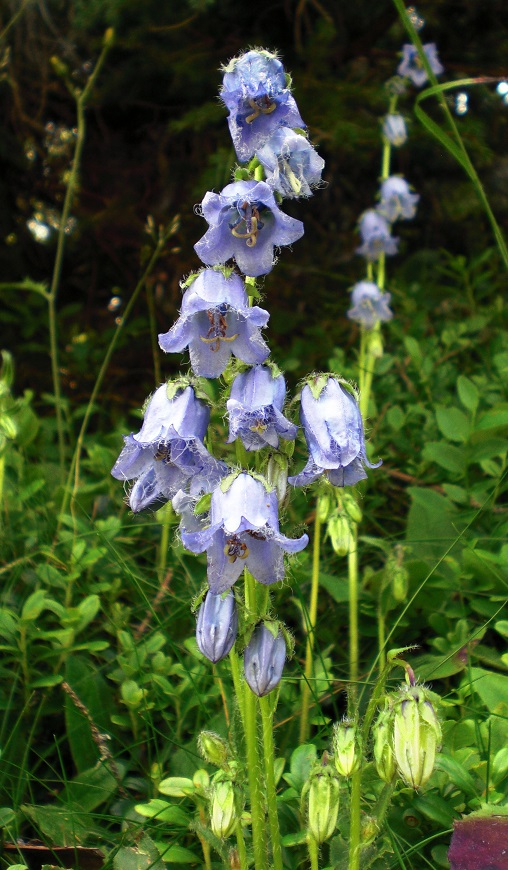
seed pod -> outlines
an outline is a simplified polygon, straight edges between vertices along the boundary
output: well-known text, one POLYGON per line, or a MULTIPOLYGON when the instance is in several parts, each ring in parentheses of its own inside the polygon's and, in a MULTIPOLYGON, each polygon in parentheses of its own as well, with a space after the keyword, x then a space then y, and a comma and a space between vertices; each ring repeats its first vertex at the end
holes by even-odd
POLYGON ((385 708, 381 710, 377 719, 373 727, 374 747, 374 755, 375 763, 378 774, 382 780, 389 784, 392 782, 396 772, 396 765, 395 758, 392 746, 393 742, 393 706, 387 701, 385 708))
POLYGON ((336 723, 333 729, 332 748, 335 766, 340 776, 349 777, 358 770, 361 760, 361 749, 360 742, 356 727, 352 720, 344 719, 340 723, 336 723))
POLYGON ((260 623, 254 631, 244 654, 244 668, 245 678, 250 688, 257 696, 261 697, 267 694, 277 686, 281 679, 286 653, 286 643, 280 630, 276 638, 264 623, 260 623))
POLYGON ((427 782, 433 771, 436 752, 440 747, 442 736, 441 728, 427 689, 422 686, 402 686, 394 709, 393 722, 393 742, 395 759, 400 776, 408 786, 418 789, 427 782))
POLYGON ((234 594, 231 590, 225 595, 208 592, 205 599, 201 605, 198 613, 196 631, 197 644, 201 653, 214 663, 218 662, 230 652, 236 639, 238 627, 238 616, 234 594))
POLYGON ((335 829, 338 815, 340 784, 338 776, 330 765, 316 767, 310 778, 308 796, 308 829, 310 834, 318 844, 325 842, 333 833, 335 829))
POLYGON ((210 821, 212 832, 221 839, 225 839, 231 836, 241 815, 238 787, 230 780, 220 780, 213 783, 211 792, 210 807, 210 821))
POLYGON ((199 736, 197 743, 199 752, 207 762, 221 768, 227 763, 229 752, 228 746, 226 741, 214 732, 208 731, 202 731, 199 736))

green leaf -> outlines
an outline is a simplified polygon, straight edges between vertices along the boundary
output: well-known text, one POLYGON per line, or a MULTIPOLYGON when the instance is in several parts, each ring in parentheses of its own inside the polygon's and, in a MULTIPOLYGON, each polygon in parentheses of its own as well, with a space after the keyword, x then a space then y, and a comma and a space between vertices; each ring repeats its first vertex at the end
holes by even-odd
POLYGON ((450 756, 438 753, 436 760, 435 769, 446 773, 450 781, 454 784, 465 794, 469 796, 477 796, 477 790, 474 779, 468 771, 454 758, 450 756))
POLYGON ((135 806, 136 812, 147 818, 153 818, 171 824, 182 827, 187 827, 189 823, 190 819, 189 815, 178 806, 173 805, 161 799, 152 799, 146 804, 138 804, 135 806))
POLYGON ((431 821, 438 823, 441 826, 451 827, 455 819, 459 818, 459 814, 454 811, 449 802, 438 795, 430 792, 423 795, 416 795, 412 804, 415 810, 431 821))
MULTIPOLYGON (((65 676, 66 681, 75 692, 81 703, 85 705, 95 726, 106 735, 111 728, 111 715, 116 708, 110 686, 99 672, 95 671, 87 659, 75 653, 67 657, 65 676)), ((77 707, 70 696, 65 694, 65 719, 67 735, 74 763, 78 771, 85 771, 94 767, 99 757, 99 749, 92 738, 91 725, 87 718, 77 707)))
POLYGON ((465 414, 459 409, 455 407, 436 406, 435 411, 437 424, 443 436, 449 440, 464 443, 469 439, 471 428, 469 421, 465 414))
POLYGON ((161 848, 162 857, 165 863, 186 864, 199 864, 203 859, 188 849, 177 844, 171 845, 163 851, 161 848))
POLYGON ((417 487, 409 487, 408 491, 411 498, 411 505, 408 518, 407 531, 407 540, 411 545, 414 558, 423 559, 430 557, 438 558, 443 555, 445 549, 457 539, 458 535, 453 522, 457 514, 457 508, 446 498, 440 494, 428 489, 417 487))
POLYGON ((21 618, 23 622, 28 622, 36 620, 47 606, 46 599, 46 591, 41 589, 31 594, 26 601, 21 612, 21 618))
POLYGON ((476 412, 479 402, 479 393, 477 388, 471 380, 462 374, 457 380, 457 390, 459 398, 464 407, 474 415, 476 412))
POLYGON ((500 403, 484 413, 480 416, 476 425, 476 430, 501 429, 506 429, 508 426, 508 404, 504 403, 500 403))
POLYGON ((56 686, 63 682, 63 677, 60 675, 46 675, 48 676, 41 677, 30 682, 30 688, 48 688, 56 686))
POLYGON ((161 781, 157 789, 163 794, 173 797, 184 797, 194 795, 195 789, 192 780, 185 777, 170 777, 161 781))
MULTIPOLYGON (((73 779, 67 783, 60 797, 63 802, 78 808, 82 812, 90 812, 108 801, 119 788, 119 783, 109 767, 107 761, 99 763, 91 769, 82 771, 73 779)), ((120 780, 125 772, 125 765, 117 761, 115 765, 120 780)))
POLYGON ((295 749, 291 756, 290 767, 290 772, 282 777, 285 781, 300 793, 310 774, 311 769, 315 763, 317 754, 316 747, 312 744, 303 744, 295 749))
POLYGON ((441 442, 429 442, 424 446, 423 455, 427 461, 434 462, 446 470, 458 476, 463 476, 467 466, 466 454, 462 448, 455 447, 443 441, 441 442))
POLYGON ((319 577, 319 585, 326 590, 333 599, 338 603, 348 602, 349 598, 349 590, 348 581, 338 576, 320 572, 319 577))
POLYGON ((475 667, 471 667, 470 673, 472 684, 472 689, 477 693, 491 714, 495 712, 504 705, 508 705, 508 676, 491 672, 481 668, 475 667))

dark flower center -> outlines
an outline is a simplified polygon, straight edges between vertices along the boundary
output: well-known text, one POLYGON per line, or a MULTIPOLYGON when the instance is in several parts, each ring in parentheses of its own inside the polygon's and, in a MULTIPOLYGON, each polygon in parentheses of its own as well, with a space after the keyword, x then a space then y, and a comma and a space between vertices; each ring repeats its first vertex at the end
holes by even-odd
POLYGON ((224 548, 224 552, 230 563, 236 563, 237 558, 244 559, 249 555, 249 550, 246 544, 242 542, 236 534, 226 538, 226 545, 224 548))
POLYGON ((238 333, 228 337, 226 334, 228 329, 228 324, 226 316, 228 311, 228 307, 225 303, 212 309, 207 310, 207 315, 210 325, 206 337, 200 336, 201 341, 211 345, 211 350, 215 352, 219 350, 221 341, 232 342, 238 337, 238 333))
POLYGON ((264 225, 260 218, 260 213, 265 207, 262 203, 256 202, 251 203, 246 200, 240 202, 240 200, 231 207, 236 211, 235 220, 229 223, 229 227, 233 235, 237 238, 242 239, 246 239, 246 246, 252 247, 256 246, 258 233, 262 229, 264 225), (243 223, 245 232, 238 229, 243 223))
POLYGON ((275 110, 277 105, 275 101, 271 101, 267 94, 255 99, 249 99, 248 104, 253 110, 252 114, 249 114, 245 119, 246 123, 250 124, 262 114, 265 115, 270 114, 275 110))

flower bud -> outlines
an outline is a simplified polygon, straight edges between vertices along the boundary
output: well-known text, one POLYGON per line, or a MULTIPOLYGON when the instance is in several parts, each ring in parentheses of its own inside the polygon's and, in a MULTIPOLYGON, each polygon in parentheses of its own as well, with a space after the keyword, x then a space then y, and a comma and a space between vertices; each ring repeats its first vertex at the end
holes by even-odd
POLYGON ((212 831, 214 835, 221 839, 225 839, 231 836, 241 815, 238 788, 231 780, 220 780, 213 783, 211 792, 210 809, 210 822, 212 831))
POLYGON ((395 600, 398 602, 402 602, 406 600, 408 589, 409 577, 407 569, 404 566, 400 565, 394 568, 391 578, 391 591, 395 600))
POLYGON ((328 532, 334 552, 339 556, 346 556, 350 551, 352 540, 350 525, 348 518, 343 513, 332 517, 328 523, 328 532))
POLYGON ((225 595, 208 592, 205 599, 199 609, 197 620, 196 635, 197 644, 201 653, 214 663, 218 662, 230 652, 236 639, 238 627, 238 616, 234 594, 231 590, 225 595))
POLYGON ((368 340, 367 349, 369 354, 375 359, 380 359, 383 355, 384 350, 383 345, 383 340, 381 334, 379 330, 372 330, 369 335, 368 340))
POLYGON ((384 709, 380 711, 379 715, 373 727, 374 747, 374 756, 377 772, 381 779, 390 785, 396 773, 396 765, 395 758, 392 746, 393 740, 393 708, 388 702, 384 709))
POLYGON ((341 499, 344 509, 353 522, 360 523, 363 515, 360 507, 355 497, 346 492, 344 492, 341 499))
POLYGON ((202 731, 199 736, 197 743, 199 752, 206 761, 218 767, 224 767, 227 763, 229 752, 228 746, 226 741, 214 732, 208 731, 202 731))
POLYGON ((394 709, 393 722, 393 742, 395 758, 400 776, 408 786, 418 789, 427 782, 433 771, 436 751, 440 748, 442 735, 441 728, 434 708, 429 698, 429 691, 424 687, 416 685, 401 687, 394 709))
POLYGON ((331 491, 326 491, 321 493, 320 492, 316 507, 320 522, 323 523, 327 522, 332 515, 334 508, 332 501, 332 495, 331 491))
POLYGON ((325 842, 333 833, 335 829, 338 815, 340 784, 338 776, 330 765, 320 766, 315 769, 310 778, 308 796, 308 831, 318 844, 325 842))
POLYGON ((277 686, 281 679, 286 653, 286 643, 280 630, 276 637, 264 623, 260 623, 255 629, 244 654, 244 668, 245 678, 253 693, 261 697, 269 693, 277 686))
POLYGON ((336 723, 333 729, 332 748, 335 766, 339 775, 346 777, 350 776, 358 770, 361 759, 361 750, 359 737, 353 720, 344 719, 340 723, 336 723))

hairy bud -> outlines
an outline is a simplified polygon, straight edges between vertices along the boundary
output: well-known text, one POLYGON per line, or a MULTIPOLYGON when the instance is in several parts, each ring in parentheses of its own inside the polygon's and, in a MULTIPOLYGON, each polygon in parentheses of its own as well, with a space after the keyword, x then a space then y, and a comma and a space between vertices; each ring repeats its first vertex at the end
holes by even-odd
POLYGON ((393 716, 393 743, 395 757, 399 774, 408 786, 418 789, 427 782, 433 771, 436 752, 440 747, 442 736, 441 728, 427 689, 421 686, 405 686, 400 689, 393 716))
POLYGON ((373 728, 374 746, 374 757, 377 772, 381 779, 387 783, 391 783, 396 773, 396 764, 393 749, 393 709, 387 701, 385 708, 381 710, 373 728))
POLYGON ((338 815, 340 785, 338 776, 330 765, 319 766, 311 774, 308 791, 308 829, 310 834, 318 844, 325 842, 333 833, 335 829, 338 815))
POLYGON ((212 786, 210 804, 210 821, 212 832, 221 839, 226 839, 232 835, 241 816, 240 795, 238 787, 229 779, 215 781, 212 786))
POLYGON ((356 727, 352 720, 345 719, 333 727, 332 748, 335 766, 340 776, 349 777, 358 770, 361 760, 361 751, 360 742, 356 727))
POLYGON ((199 752, 206 761, 220 768, 224 767, 227 763, 229 752, 228 746, 226 741, 214 732, 208 731, 202 731, 199 736, 197 743, 199 752))

